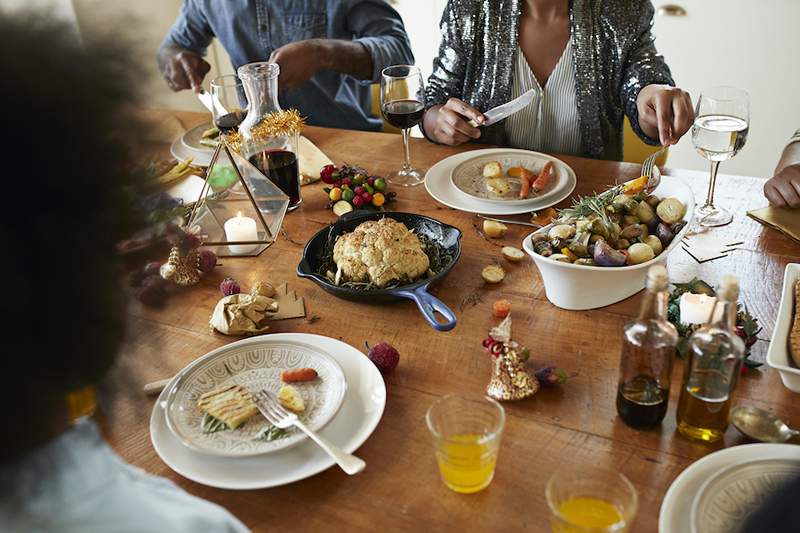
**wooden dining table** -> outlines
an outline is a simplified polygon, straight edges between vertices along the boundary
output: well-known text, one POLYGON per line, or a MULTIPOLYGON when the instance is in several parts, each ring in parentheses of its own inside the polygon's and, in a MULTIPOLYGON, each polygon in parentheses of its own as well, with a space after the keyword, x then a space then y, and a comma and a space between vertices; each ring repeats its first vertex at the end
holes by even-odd
MULTIPOLYGON (((399 197, 388 209, 425 215, 461 229, 463 253, 455 268, 431 291, 455 311, 459 324, 450 332, 439 332, 428 326, 412 301, 374 306, 337 299, 308 280, 297 278, 296 269, 306 240, 335 220, 320 182, 302 188, 302 207, 286 215, 280 237, 256 258, 221 258, 221 265, 193 287, 174 292, 163 308, 149 308, 132 299, 128 313, 129 333, 116 370, 117 384, 101 404, 101 424, 112 447, 127 461, 151 473, 169 478, 191 493, 225 507, 254 531, 549 531, 549 513, 544 489, 550 475, 567 468, 607 467, 627 475, 639 493, 639 508, 631 531, 657 531, 660 505, 670 484, 689 464, 717 450, 748 442, 731 426, 720 443, 706 444, 689 441, 676 433, 675 411, 684 362, 675 360, 669 410, 661 426, 646 431, 628 428, 616 414, 615 401, 623 325, 638 313, 641 293, 601 309, 568 312, 548 302, 538 270, 529 258, 515 265, 501 259, 501 245, 519 246, 531 229, 513 224, 500 240, 483 236, 480 217, 440 205, 421 187, 394 189, 399 197), (158 457, 150 441, 149 420, 155 399, 142 393, 143 384, 169 377, 203 354, 237 339, 210 331, 209 318, 220 296, 219 283, 227 275, 250 287, 255 281, 284 282, 305 300, 306 317, 274 322, 270 331, 311 333, 336 338, 362 350, 365 343, 390 342, 400 353, 399 367, 385 377, 387 402, 380 424, 356 453, 368 463, 365 471, 352 478, 335 467, 301 481, 275 488, 244 491, 222 490, 197 484, 176 474, 158 457), (507 417, 494 479, 487 489, 469 496, 452 492, 441 483, 424 414, 436 399, 448 393, 483 394, 493 365, 480 342, 498 321, 492 317, 492 303, 501 298, 511 301, 514 339, 531 348, 530 369, 556 364, 571 376, 562 386, 541 389, 534 397, 504 404, 507 417), (508 273, 503 283, 489 285, 480 277, 483 266, 501 262, 508 273)), ((667 259, 671 281, 684 282, 696 276, 716 285, 723 274, 735 274, 741 281, 741 299, 763 327, 751 358, 763 362, 776 317, 785 264, 800 261, 800 248, 789 239, 745 216, 746 211, 766 205, 761 178, 723 175, 718 178, 716 202, 735 213, 733 224, 713 230, 713 234, 745 243, 727 257, 700 264, 678 246, 667 259)), ((306 127, 303 133, 335 162, 359 164, 373 174, 386 175, 402 163, 401 139, 398 135, 306 127)), ((791 425, 800 428, 800 401, 781 384, 778 372, 765 366, 747 372, 737 384, 735 403, 754 405, 773 411, 791 425)), ((578 174, 575 195, 588 195, 624 178, 639 177, 639 165, 559 155, 578 174)), ((451 148, 412 138, 411 158, 422 171, 453 154, 485 147, 475 143, 451 148)), ((155 121, 175 117, 186 129, 209 120, 206 114, 149 109, 145 114, 155 121)), ((706 173, 667 168, 664 173, 686 178, 698 199, 705 198, 706 173)), ((155 154, 169 158, 168 144, 155 144, 155 154)))

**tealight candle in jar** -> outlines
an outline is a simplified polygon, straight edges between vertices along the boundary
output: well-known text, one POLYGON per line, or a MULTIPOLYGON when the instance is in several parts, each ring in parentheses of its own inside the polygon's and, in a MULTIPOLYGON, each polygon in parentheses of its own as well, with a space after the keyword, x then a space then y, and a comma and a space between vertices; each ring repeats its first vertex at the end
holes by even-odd
POLYGON ((680 299, 680 319, 683 324, 703 324, 715 322, 721 318, 724 306, 720 305, 715 308, 716 298, 705 294, 683 293, 680 299), (714 313, 713 321, 711 316, 712 310, 714 313))
MULTIPOLYGON (((240 211, 237 216, 229 219, 225 222, 224 227, 226 238, 229 242, 246 241, 254 241, 258 240, 257 225, 255 220, 249 217, 244 217, 240 211)), ((249 253, 253 251, 257 248, 258 244, 249 244, 245 245, 229 244, 229 248, 233 254, 241 255, 249 253)))

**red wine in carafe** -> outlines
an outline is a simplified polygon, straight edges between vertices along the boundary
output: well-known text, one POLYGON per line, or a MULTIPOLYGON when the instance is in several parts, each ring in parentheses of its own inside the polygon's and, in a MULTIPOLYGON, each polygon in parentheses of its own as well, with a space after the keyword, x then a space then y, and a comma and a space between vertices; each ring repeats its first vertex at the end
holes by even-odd
POLYGON ((421 120, 424 113, 424 107, 421 102, 414 100, 397 100, 385 104, 383 107, 383 115, 387 122, 396 127, 402 129, 410 128, 418 124, 421 120))
POLYGON ((236 130, 245 117, 246 113, 240 109, 227 114, 220 117, 215 120, 216 127, 223 133, 229 133, 236 130))
POLYGON ((289 197, 289 210, 297 207, 300 203, 300 187, 298 171, 298 161, 295 153, 283 150, 267 150, 255 154, 249 158, 249 161, 265 175, 289 197))

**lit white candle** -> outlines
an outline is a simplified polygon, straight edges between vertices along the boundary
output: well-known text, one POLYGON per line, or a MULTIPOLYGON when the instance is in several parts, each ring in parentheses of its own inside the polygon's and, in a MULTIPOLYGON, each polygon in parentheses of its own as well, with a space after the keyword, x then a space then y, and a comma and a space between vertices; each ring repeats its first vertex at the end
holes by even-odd
MULTIPOLYGON (((231 242, 244 241, 254 241, 258 240, 257 227, 256 221, 252 218, 243 216, 240 211, 236 217, 231 218, 225 222, 224 227, 227 240, 231 242)), ((230 244, 229 247, 232 253, 237 254, 246 254, 251 252, 257 248, 257 245, 240 245, 230 244)))
POLYGON ((719 320, 722 315, 724 305, 713 308, 717 298, 703 294, 683 293, 680 299, 680 318, 682 323, 687 324, 703 324, 719 320), (713 309, 715 315, 711 321, 711 315, 713 309))

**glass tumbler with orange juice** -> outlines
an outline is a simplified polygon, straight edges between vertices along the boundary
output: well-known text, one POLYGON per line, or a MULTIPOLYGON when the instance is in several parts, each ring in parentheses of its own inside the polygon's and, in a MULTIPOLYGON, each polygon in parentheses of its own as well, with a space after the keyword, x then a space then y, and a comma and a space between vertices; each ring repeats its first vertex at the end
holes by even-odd
POLYGON ((574 469, 558 472, 551 477, 546 487, 546 497, 551 516, 551 528, 554 533, 615 533, 629 531, 638 506, 638 494, 631 482, 623 475, 615 471, 592 467, 574 469))
POLYGON ((487 397, 467 397, 456 395, 447 395, 436 401, 429 409, 426 416, 427 425, 434 439, 435 453, 441 476, 445 485, 453 491, 461 493, 474 493, 486 488, 493 478, 501 436, 505 421, 505 411, 499 403, 487 397))

